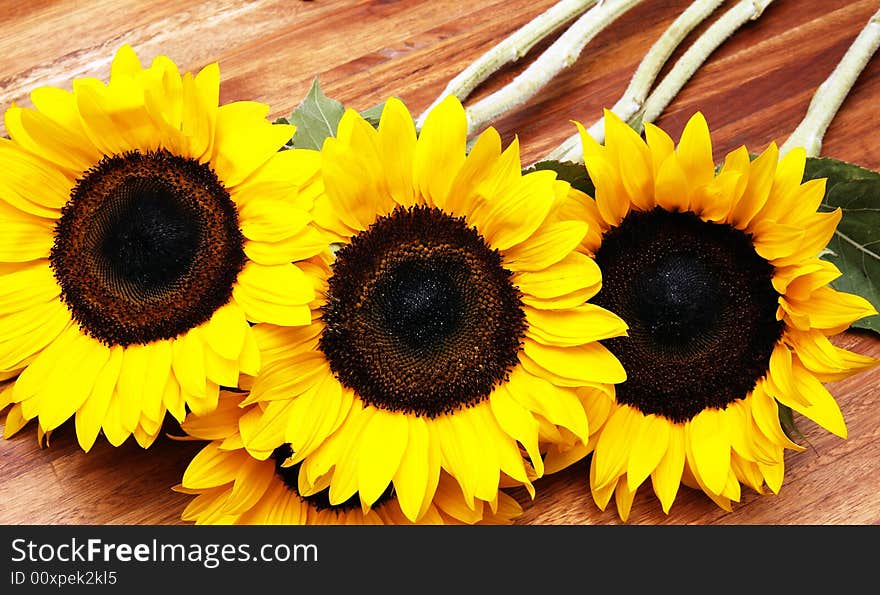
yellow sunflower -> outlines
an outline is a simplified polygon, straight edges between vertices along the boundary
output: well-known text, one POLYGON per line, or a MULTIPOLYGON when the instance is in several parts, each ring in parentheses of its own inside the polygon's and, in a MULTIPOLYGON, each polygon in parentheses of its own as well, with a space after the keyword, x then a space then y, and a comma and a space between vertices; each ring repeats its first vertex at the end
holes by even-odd
MULTIPOLYGON (((189 415, 182 425, 190 438, 212 440, 190 462, 176 491, 196 495, 183 512, 181 518, 199 524, 357 524, 411 524, 410 520, 404 515, 390 485, 369 509, 364 507, 357 496, 335 505, 330 503, 326 485, 306 486, 300 476, 301 464, 287 465, 291 452, 289 445, 282 445, 266 460, 258 460, 245 451, 239 433, 239 420, 246 410, 239 407, 244 395, 222 392, 218 407, 212 412, 203 416, 189 415)), ((454 481, 444 473, 440 478, 435 496, 418 524, 510 524, 523 512, 517 501, 502 491, 492 503, 479 501, 473 509, 467 506, 454 481)))
POLYGON ((267 105, 245 101, 219 105, 219 71, 216 63, 182 76, 172 61, 162 55, 144 69, 132 49, 124 45, 114 57, 108 85, 91 78, 73 81, 73 91, 44 87, 32 92, 33 109, 11 106, 5 113, 5 127, 12 140, 0 139, 0 377, 18 377, 0 397, 0 408, 14 402, 5 422, 8 436, 36 417, 42 436, 74 415, 80 447, 89 451, 101 429, 114 446, 132 434, 144 448, 154 441, 167 411, 182 421, 188 408, 200 413, 216 406, 219 385, 236 385, 240 372, 257 373, 261 359, 249 321, 293 325, 309 324, 314 285, 295 262, 322 250, 319 234, 309 223, 314 194, 320 190, 318 151, 278 151, 295 132, 292 126, 270 124, 267 105))
POLYGON ((620 517, 626 521, 636 490, 649 476, 664 511, 668 513, 681 483, 701 489, 725 510, 740 497, 740 484, 777 493, 783 481, 785 449, 802 450, 780 427, 780 403, 843 438, 847 429, 836 401, 822 383, 843 378, 877 362, 837 347, 827 338, 876 310, 863 298, 836 291, 827 285, 842 273, 832 264, 817 257, 834 233, 842 212, 817 212, 824 195, 825 180, 802 182, 806 152, 797 149, 780 159, 774 143, 752 162, 745 146, 730 153, 716 175, 708 126, 699 112, 687 124, 677 147, 661 129, 646 124, 646 142, 612 113, 606 111, 607 139, 602 147, 580 127, 586 167, 595 185, 595 200, 583 201, 592 232, 583 245, 602 270, 603 286, 592 302, 620 315, 629 324, 628 336, 602 341, 626 367, 627 381, 615 387, 614 402, 595 407, 608 411, 591 459, 590 482, 594 499, 603 510, 614 493, 620 517))
POLYGON ((334 256, 325 267, 314 266, 319 289, 311 326, 293 329, 264 324, 254 327, 266 367, 252 383, 248 403, 258 403, 240 422, 245 446, 255 457, 265 459, 282 443, 290 444, 308 484, 332 472, 328 494, 331 504, 345 502, 356 493, 371 506, 392 483, 406 518, 420 520, 432 500, 443 468, 458 482, 469 506, 476 500, 493 501, 500 484, 526 484, 543 473, 542 444, 585 444, 590 434, 585 396, 624 379, 622 365, 597 340, 622 335, 626 326, 617 316, 586 302, 600 288, 600 272, 590 257, 575 251, 587 232, 586 222, 564 218, 570 187, 549 170, 522 175, 517 140, 502 152, 499 134, 490 127, 466 153, 466 117, 460 102, 450 97, 432 111, 418 135, 409 111, 396 99, 387 101, 377 130, 350 109, 343 115, 336 138, 326 139, 322 151, 322 170, 326 193, 315 201, 314 222, 336 239, 334 256))

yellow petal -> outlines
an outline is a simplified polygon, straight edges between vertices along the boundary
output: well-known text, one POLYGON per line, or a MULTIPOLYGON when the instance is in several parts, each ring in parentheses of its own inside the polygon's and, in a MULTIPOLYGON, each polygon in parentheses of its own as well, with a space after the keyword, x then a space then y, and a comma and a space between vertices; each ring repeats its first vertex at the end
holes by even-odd
POLYGON ((413 194, 413 157, 417 137, 413 119, 403 103, 399 99, 391 97, 387 100, 383 109, 378 128, 379 136, 379 147, 382 154, 385 167, 385 173, 391 198, 398 204, 405 206, 413 205, 415 201, 413 194))
POLYGON ((110 351, 107 347, 84 335, 80 335, 70 346, 70 350, 65 360, 60 360, 50 373, 42 389, 44 396, 39 418, 41 427, 46 431, 51 431, 63 423, 79 408, 92 392, 99 373, 109 359, 110 351))
POLYGON ((705 118, 701 112, 697 112, 689 119, 682 133, 676 153, 678 157, 678 162, 684 170, 692 187, 708 184, 714 176, 714 163, 710 132, 705 118))
POLYGON ((193 458, 184 472, 182 483, 184 487, 192 489, 206 489, 221 486, 234 480, 238 472, 237 457, 230 456, 227 452, 219 450, 217 443, 213 442, 206 446, 193 458))
POLYGON ((393 478, 394 487, 401 510, 410 522, 417 522, 424 508, 430 504, 433 493, 428 493, 429 485, 436 487, 440 472, 439 459, 432 464, 430 434, 425 422, 421 417, 405 416, 408 425, 407 434, 407 444, 393 478))
POLYGON ((804 236, 804 230, 799 227, 780 224, 775 221, 763 220, 752 226, 753 244, 756 252, 766 260, 772 260, 791 255, 797 250, 804 236))
POLYGON ((33 263, 24 264, 15 267, 13 271, 6 274, 0 275, 0 311, 6 314, 23 310, 32 307, 34 303, 43 303, 51 300, 60 294, 60 287, 55 280, 54 274, 48 264, 48 260, 41 260, 33 263))
POLYGON ((120 403, 120 421, 123 427, 129 432, 133 432, 137 426, 142 410, 144 385, 150 360, 150 345, 136 345, 127 346, 124 351, 123 364, 120 372, 117 390, 120 403))
POLYGON ((423 197, 439 208, 443 208, 452 182, 464 162, 466 153, 467 121, 464 109, 459 100, 451 94, 434 108, 427 116, 419 134, 413 160, 414 183, 423 197))
POLYGON ((271 401, 290 398, 304 393, 326 376, 331 375, 329 367, 322 353, 309 350, 305 351, 276 363, 268 364, 254 381, 247 403, 258 401, 271 401))
POLYGON ((150 346, 149 362, 144 382, 142 408, 143 414, 140 425, 145 427, 144 417, 158 424, 163 420, 165 412, 163 400, 171 371, 172 359, 172 345, 170 340, 154 341, 150 346))
POLYGON ((615 492, 615 500, 619 516, 624 523, 628 520, 636 490, 629 487, 626 478, 621 477, 618 482, 615 492))
POLYGON ((377 410, 370 406, 359 411, 357 420, 350 420, 346 423, 351 423, 349 438, 340 457, 337 462, 332 478, 328 496, 331 504, 339 504, 351 498, 358 491, 358 470, 361 451, 360 447, 362 442, 361 437, 365 428, 377 410))
POLYGON ((444 207, 444 211, 460 216, 466 216, 472 214, 478 206, 486 206, 479 201, 485 201, 487 196, 493 196, 498 189, 489 186, 493 168, 501 155, 501 139, 499 134, 494 128, 489 128, 477 137, 451 187, 444 207))
POLYGON ((792 369, 797 391, 808 401, 809 407, 790 405, 803 415, 829 431, 842 438, 847 438, 848 433, 844 419, 838 404, 831 394, 812 374, 798 363, 792 369))
POLYGON ((799 394, 796 387, 792 371, 792 355, 790 349, 780 342, 776 344, 771 354, 769 365, 769 372, 766 376, 765 386, 768 392, 783 403, 797 403, 803 406, 809 403, 799 394))
POLYGON ((245 338, 245 334, 249 327, 243 311, 236 303, 230 302, 216 310, 212 315, 209 321, 204 327, 204 336, 213 351, 225 359, 238 360, 245 338))
POLYGON ((540 452, 538 440, 538 423, 529 409, 517 402, 512 396, 506 386, 502 385, 496 388, 490 396, 490 407, 497 422, 506 433, 523 445, 537 474, 541 477, 544 473, 544 463, 540 452))
POLYGON ((39 393, 45 385, 53 370, 59 362, 68 359, 70 355, 70 347, 76 343, 82 335, 75 326, 67 326, 60 334, 56 340, 49 344, 47 348, 39 353, 35 359, 26 367, 15 382, 14 395, 14 401, 21 402, 39 393))
POLYGON ((508 382, 504 386, 517 402, 533 413, 540 415, 553 424, 567 429, 585 443, 589 437, 589 426, 584 407, 573 390, 555 386, 544 379, 532 375, 518 366, 510 374, 508 382))
POLYGON ((596 445, 592 462, 594 477, 591 483, 594 489, 609 485, 616 485, 618 478, 626 472, 627 462, 636 433, 640 428, 644 416, 638 411, 628 406, 624 405, 618 407, 611 415, 602 430, 596 445))
POLYGON ((616 161, 620 169, 620 177, 622 185, 632 203, 640 210, 650 210, 654 205, 653 190, 654 192, 652 160, 651 153, 645 143, 631 127, 609 110, 605 110, 606 146, 609 151, 614 150, 616 161))
POLYGON ((531 272, 524 271, 514 274, 513 283, 523 292, 524 297, 531 296, 543 299, 558 297, 586 288, 591 288, 601 282, 601 272, 594 260, 584 254, 577 252, 572 252, 558 262, 543 270, 531 272))
POLYGON ((549 213, 556 197, 553 188, 557 175, 552 171, 536 171, 523 176, 515 186, 488 204, 479 214, 472 217, 478 225, 480 232, 492 247, 503 251, 530 239, 549 213))
POLYGON ((756 218, 760 220, 770 220, 779 221, 784 219, 790 210, 789 206, 792 202, 790 195, 799 189, 802 181, 806 158, 806 150, 801 147, 795 147, 781 158, 778 163, 770 192, 770 197, 756 218))
POLYGON ((569 347, 625 335, 628 327, 620 317, 594 304, 585 304, 566 310, 552 311, 536 309, 526 306, 524 309, 528 323, 527 335, 541 344, 562 347, 569 347))
MULTIPOLYGON (((0 260, 7 262, 27 262, 47 258, 54 243, 54 235, 49 221, 31 216, 18 210, 21 214, 21 218, 9 219, 0 212, 0 224, 3 228, 3 232, 0 236, 0 260)), ((12 210, 9 206, 5 208, 12 210)))
MULTIPOLYGON (((237 386, 239 377, 238 358, 232 359, 227 359, 221 356, 208 346, 204 348, 205 362, 205 371, 207 379, 221 386, 233 387, 237 386)), ((197 399, 201 399, 203 395, 192 395, 197 399)))
POLYGON ((246 448, 255 458, 261 458, 261 453, 269 454, 276 448, 285 442, 284 435, 289 419, 289 412, 293 404, 293 400, 270 402, 264 407, 254 407, 243 414, 239 422, 239 430, 246 448))
POLYGON ((4 121, 7 133, 17 143, 30 152, 46 159, 73 173, 78 174, 89 169, 100 160, 100 154, 88 138, 79 131, 70 129, 48 117, 34 110, 20 108, 14 105, 6 110, 4 121))
POLYGON ((569 256, 584 238, 588 230, 587 224, 582 221, 561 221, 539 227, 529 240, 511 248, 504 252, 504 262, 506 267, 515 272, 522 271, 533 272, 543 270, 569 256))
POLYGON ((205 364, 205 346, 199 328, 195 328, 172 340, 172 367, 175 375, 183 388, 189 393, 198 395, 204 394, 206 385, 205 364))
POLYGON ((8 439, 10 438, 24 427, 29 421, 22 415, 22 408, 20 404, 15 404, 8 411, 4 421, 3 438, 8 439))
POLYGON ((121 78, 126 78, 131 79, 140 73, 143 69, 139 60, 134 50, 129 44, 124 43, 117 51, 112 60, 110 72, 110 81, 115 82, 121 78))
POLYGON ((188 154, 203 163, 210 160, 213 149, 219 98, 219 65, 215 62, 204 67, 199 73, 194 76, 190 73, 186 73, 182 78, 182 100, 181 130, 189 145, 188 154))
POLYGON ((267 322, 287 326, 305 325, 311 323, 311 313, 307 304, 314 299, 314 288, 309 277, 293 264, 265 266, 250 262, 245 266, 233 288, 233 298, 243 309, 248 319, 253 322, 267 322))
POLYGON ((466 445, 460 442, 463 437, 467 442, 467 436, 456 427, 456 421, 453 415, 442 415, 430 420, 428 427, 432 434, 432 440, 436 440, 440 445, 442 467, 457 480, 468 507, 473 510, 477 479, 470 452, 466 449, 466 445))
POLYGON ((669 434, 666 452, 651 475, 654 491, 660 501, 664 513, 668 514, 680 485, 686 457, 685 450, 685 432, 683 427, 673 425, 669 434))
POLYGON ((378 410, 364 429, 362 434, 358 468, 357 472, 360 498, 365 505, 371 506, 388 487, 399 467, 408 443, 408 424, 405 415, 378 410))
POLYGON ((270 242, 246 240, 243 247, 246 256, 253 261, 262 265, 278 265, 302 260, 314 256, 327 248, 331 241, 326 234, 311 226, 307 226, 288 238, 277 242, 270 242))
MULTIPOLYGON (((646 141, 651 153, 653 173, 656 178, 662 164, 675 150, 674 142, 667 133, 652 123, 649 122, 645 124, 645 135, 646 141)), ((655 205, 648 205, 652 207, 655 205)))
POLYGON ((267 242, 277 242, 290 237, 299 232, 312 220, 308 212, 293 205, 291 201, 280 198, 261 198, 253 198, 239 209, 241 231, 245 237, 251 240, 267 242))
POLYGON ((110 347, 108 360, 99 372, 89 396, 77 412, 75 420, 76 433, 79 444, 84 451, 88 452, 94 444, 102 425, 110 404, 123 362, 123 348, 119 346, 110 347))
POLYGON ((275 467, 270 461, 259 461, 247 456, 240 459, 244 462, 240 466, 234 479, 233 489, 229 495, 224 512, 228 514, 240 514, 252 508, 264 495, 271 484, 276 478, 275 467))
POLYGON ((238 362, 241 373, 256 376, 261 368, 261 356, 254 332, 250 326, 245 326, 245 336, 238 362))
POLYGON ((10 370, 23 368, 27 361, 53 343, 65 329, 71 326, 70 313, 61 301, 53 301, 40 306, 18 312, 10 316, 0 317, 0 321, 4 325, 9 325, 5 331, 16 335, 3 337, 0 341, 0 369, 10 370), (34 316, 16 329, 11 325, 30 315, 34 316))
MULTIPOLYGON (((798 450, 804 450, 800 446, 792 442, 785 434, 781 426, 777 401, 765 391, 766 382, 759 382, 747 400, 751 413, 752 419, 759 432, 772 441, 773 445, 798 450)), ((757 437, 752 436, 753 446, 765 457, 767 453, 763 451, 757 437)))
POLYGON ((127 438, 131 435, 131 431, 122 426, 122 400, 115 391, 109 405, 102 422, 102 429, 104 434, 112 446, 117 447, 124 443, 127 438))
POLYGON ((770 194, 778 160, 778 149, 775 143, 771 143, 750 165, 746 189, 740 199, 732 206, 728 221, 738 229, 747 229, 756 215, 764 206, 770 194))
POLYGON ((239 101, 220 106, 217 111, 212 163, 219 177, 227 188, 235 186, 244 180, 273 156, 294 134, 296 127, 284 124, 273 124, 265 119, 269 109, 268 105, 246 101, 239 101))
POLYGON ((730 468, 731 449, 728 429, 723 410, 705 409, 690 420, 685 426, 686 438, 690 443, 692 448, 696 467, 695 472, 710 491, 716 494, 721 494, 725 486, 730 468))
POLYGON ((690 186, 688 178, 688 173, 679 162, 678 154, 673 153, 662 163, 655 179, 655 200, 657 205, 671 212, 679 212, 688 211, 690 204, 690 186))
POLYGON ((295 452, 294 460, 298 461, 307 456, 324 442, 337 428, 347 416, 351 408, 350 392, 345 390, 333 374, 326 374, 305 392, 295 398, 288 414, 288 422, 285 432, 285 441, 290 443, 295 452))
POLYGON ((623 367, 610 351, 600 344, 594 343, 573 347, 562 348, 546 346, 526 338, 524 342, 524 353, 541 367, 558 376, 586 382, 598 382, 614 384, 625 381, 626 373, 623 367))
POLYGON ((632 448, 627 465, 627 485, 629 490, 633 492, 656 470, 666 453, 670 439, 671 425, 669 421, 664 418, 649 414, 642 419, 633 440, 632 448))

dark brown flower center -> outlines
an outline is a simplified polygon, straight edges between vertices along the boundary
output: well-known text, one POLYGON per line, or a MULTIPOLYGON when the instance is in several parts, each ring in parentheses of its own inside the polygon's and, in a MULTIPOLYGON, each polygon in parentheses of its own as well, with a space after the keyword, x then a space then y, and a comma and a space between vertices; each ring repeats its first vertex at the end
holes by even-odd
POLYGON ((468 227, 464 219, 452 217, 435 208, 421 206, 395 210, 391 215, 381 218, 337 252, 322 320, 326 326, 319 343, 339 381, 353 390, 370 405, 392 411, 401 411, 431 417, 473 405, 485 399, 518 362, 518 353, 525 330, 525 317, 518 289, 511 283, 511 272, 503 267, 500 253, 490 248, 474 228, 468 227))
POLYGON ((61 297, 85 333, 108 345, 145 344, 179 335, 209 320, 214 311, 229 301, 235 279, 246 262, 236 206, 209 166, 161 150, 152 152, 133 152, 105 158, 78 180, 56 226, 50 264, 62 289, 61 297))
POLYGON ((632 211, 619 225, 606 232, 595 258, 603 273, 603 287, 593 301, 619 315, 629 324, 628 336, 604 341, 625 367, 628 379, 616 387, 617 401, 633 406, 645 414, 658 414, 676 422, 685 422, 706 408, 722 409, 747 395, 768 369, 770 355, 782 332, 783 324, 775 319, 779 295, 771 285, 773 266, 757 254, 748 235, 728 225, 703 221, 692 212, 674 213, 658 208, 649 212, 632 211))

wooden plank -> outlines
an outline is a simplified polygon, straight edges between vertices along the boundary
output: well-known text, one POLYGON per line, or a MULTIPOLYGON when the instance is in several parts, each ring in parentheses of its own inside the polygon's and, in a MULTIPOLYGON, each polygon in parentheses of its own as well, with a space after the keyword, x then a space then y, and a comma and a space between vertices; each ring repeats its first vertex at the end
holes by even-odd
MULTIPOLYGON (((42 0, 33 2, 0 2, 0 110, 13 103, 29 106, 28 91, 43 84, 70 88, 70 79, 87 75, 106 79, 114 50, 123 42, 131 43, 145 63, 160 53, 170 56, 184 70, 195 70, 213 61, 220 61, 222 102, 250 99, 269 103, 272 117, 290 113, 318 75, 327 94, 361 110, 394 95, 402 98, 416 114, 426 108, 451 78, 493 44, 554 3, 550 0, 406 1, 373 0, 301 2, 285 0, 215 0, 198 2, 117 0, 42 0)), ((702 110, 712 128, 716 160, 743 143, 757 152, 773 141, 782 143, 801 118, 817 85, 830 73, 852 39, 877 7, 872 0, 812 2, 776 1, 758 21, 745 26, 717 50, 657 121, 676 138, 693 111, 702 110)), ((131 441, 116 450, 100 440, 89 454, 79 452, 70 423, 53 434, 50 448, 38 448, 32 424, 11 440, 0 442, 0 524, 106 523, 111 524, 175 524, 189 497, 170 491, 201 444, 161 439, 146 452, 131 441)), ((788 453, 786 480, 778 496, 759 496, 744 488, 743 501, 727 514, 698 492, 683 488, 667 517, 644 486, 637 496, 629 523, 772 524, 880 524, 880 367, 863 374, 828 386, 840 404, 849 428, 849 439, 838 439, 807 420, 798 419, 810 448, 802 453, 788 453)), ((643 54, 689 1, 645 0, 590 43, 575 64, 561 73, 541 94, 494 123, 507 143, 518 134, 526 163, 536 160, 573 132, 572 118, 590 124, 620 96, 643 54)), ((873 127, 880 88, 880 59, 870 62, 827 133, 822 154, 880 169, 880 146, 873 127)), ((538 497, 532 502, 522 489, 513 491, 526 510, 519 523, 618 523, 613 507, 599 512, 587 492, 586 461, 538 482, 538 497)), ((851 330, 834 339, 837 344, 864 354, 880 356, 878 336, 851 330)), ((507 67, 476 90, 474 100, 502 86, 522 70, 549 40, 519 63, 507 67)), ((734 4, 727 0, 717 14, 734 4)), ((169 422, 169 433, 180 432, 169 422)))

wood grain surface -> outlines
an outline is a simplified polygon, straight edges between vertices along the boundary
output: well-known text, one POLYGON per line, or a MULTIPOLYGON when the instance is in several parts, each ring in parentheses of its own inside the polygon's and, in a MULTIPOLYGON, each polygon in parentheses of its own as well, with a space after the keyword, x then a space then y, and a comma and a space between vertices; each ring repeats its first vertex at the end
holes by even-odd
MULTIPOLYGON (((184 70, 194 71, 215 60, 221 65, 221 102, 250 99, 270 104, 272 117, 290 114, 318 75, 325 93, 361 110, 394 95, 403 99, 416 114, 428 106, 454 75, 498 41, 553 4, 551 0, 396 1, 388 0, 207 0, 202 2, 123 0, 0 0, 0 111, 14 103, 28 107, 30 90, 43 84, 70 88, 71 79, 88 75, 107 79, 112 55, 123 42, 131 44, 146 64, 159 53, 169 56, 184 70)), ((803 116, 812 95, 878 6, 877 0, 776 0, 759 20, 740 29, 714 53, 657 121, 676 139, 693 111, 703 111, 712 130, 716 160, 741 144, 759 152, 773 140, 781 144, 803 116)), ((38 448, 33 423, 9 440, 0 440, 0 524, 175 524, 189 497, 170 491, 201 444, 160 439, 146 452, 130 440, 116 450, 100 440, 88 455, 78 450, 71 422, 54 432, 49 448, 38 448)), ((880 524, 880 366, 868 372, 830 385, 848 423, 849 439, 840 439, 797 416, 808 451, 787 454, 785 482, 779 495, 760 496, 746 488, 732 512, 725 512, 700 493, 683 488, 667 517, 645 484, 636 497, 630 524, 880 524)), ((494 123, 506 143, 518 134, 525 162, 535 161, 575 131, 570 119, 591 123, 620 96, 644 53, 689 1, 645 0, 589 43, 577 61, 534 98, 494 123)), ((880 75, 880 56, 867 66, 827 132, 822 154, 880 170, 880 144, 876 130, 880 75)), ((568 469, 539 481, 537 498, 531 501, 521 489, 513 492, 525 508, 520 524, 618 524, 613 504, 604 512, 597 509, 588 492, 586 460, 568 469)), ((837 345, 880 358, 878 336, 849 330, 833 340, 837 345)), ((478 88, 470 102, 510 81, 548 44, 549 40, 478 88)), ((727 0, 710 21, 734 3, 727 0)), ((686 46, 707 23, 686 39, 686 46)))

